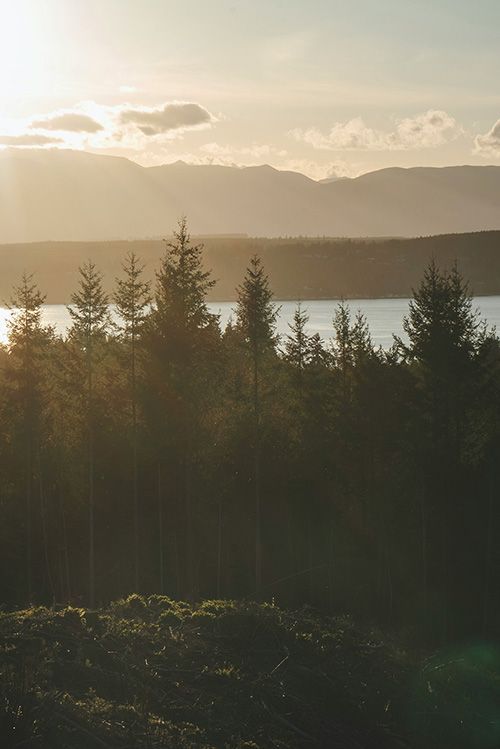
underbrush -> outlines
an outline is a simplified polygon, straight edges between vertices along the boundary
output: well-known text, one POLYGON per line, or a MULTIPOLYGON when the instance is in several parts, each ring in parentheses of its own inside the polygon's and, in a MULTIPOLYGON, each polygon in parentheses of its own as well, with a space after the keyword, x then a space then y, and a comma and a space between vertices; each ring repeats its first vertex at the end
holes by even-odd
POLYGON ((419 664, 415 657, 383 639, 379 633, 358 627, 347 617, 325 618, 308 609, 290 612, 268 604, 210 600, 194 605, 160 596, 142 597, 133 595, 99 611, 71 608, 56 611, 42 608, 0 614, 0 735, 2 747, 39 747, 43 749, 92 749, 98 747, 165 749, 249 749, 311 747, 358 749, 409 747, 498 747, 500 720, 495 724, 495 708, 500 694, 494 650, 471 657, 468 666, 454 653, 419 664), (467 700, 468 688, 477 696, 478 683, 485 700, 467 700), (473 713, 467 721, 468 704, 473 704, 473 713))

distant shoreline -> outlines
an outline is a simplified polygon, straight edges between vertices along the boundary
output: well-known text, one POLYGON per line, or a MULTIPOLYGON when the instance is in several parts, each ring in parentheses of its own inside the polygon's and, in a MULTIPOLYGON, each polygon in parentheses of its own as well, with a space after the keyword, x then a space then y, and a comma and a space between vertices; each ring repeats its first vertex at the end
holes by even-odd
MULTIPOLYGON (((216 283, 209 296, 209 302, 216 303, 233 302, 251 257, 256 254, 261 257, 276 301, 362 299, 403 299, 411 297, 413 289, 418 288, 425 270, 432 258, 441 268, 449 268, 455 263, 477 297, 500 295, 500 230, 474 233, 442 235, 409 239, 352 239, 290 238, 286 239, 224 238, 201 238, 204 244, 203 261, 216 283)), ((165 247, 162 241, 138 240, 127 242, 51 242, 31 244, 0 245, 0 302, 10 299, 12 291, 24 272, 33 273, 35 282, 50 304, 67 304, 79 283, 79 267, 90 258, 102 274, 104 290, 112 297, 116 280, 122 273, 122 263, 127 253, 133 251, 144 265, 144 278, 154 285, 156 272, 165 247)))
MULTIPOLYGON (((404 296, 399 295, 391 296, 353 296, 317 297, 299 298, 291 296, 287 298, 273 298, 273 304, 288 303, 295 303, 305 305, 309 302, 330 302, 377 301, 387 300, 398 301, 396 300, 404 301, 412 299, 412 295, 404 296)), ((211 305, 237 303, 237 297, 232 298, 220 299, 207 299, 207 303, 211 305)), ((492 298, 500 296, 500 290, 496 293, 475 293, 472 289, 472 298, 492 298)), ((59 301, 46 300, 43 306, 69 306, 71 300, 59 301)), ((4 299, 0 301, 0 308, 5 310, 9 308, 4 299)), ((114 304, 111 300, 110 305, 114 304)))

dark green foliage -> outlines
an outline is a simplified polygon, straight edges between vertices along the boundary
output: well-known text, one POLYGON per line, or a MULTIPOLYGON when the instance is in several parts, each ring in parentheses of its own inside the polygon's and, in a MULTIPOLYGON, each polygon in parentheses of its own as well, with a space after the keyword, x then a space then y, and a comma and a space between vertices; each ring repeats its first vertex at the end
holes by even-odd
POLYGON ((73 322, 69 334, 89 356, 93 341, 105 335, 110 324, 109 307, 109 299, 102 286, 102 277, 94 262, 88 261, 79 268, 80 278, 80 288, 71 295, 71 303, 68 309, 73 322))
POLYGON ((128 400, 130 408, 130 418, 133 497, 134 513, 134 589, 139 590, 140 572, 140 518, 138 472, 138 423, 139 419, 138 396, 138 381, 142 381, 143 371, 142 365, 143 355, 141 336, 149 316, 152 299, 150 292, 150 283, 142 279, 144 269, 134 252, 128 254, 123 266, 124 278, 118 279, 116 283, 115 301, 117 312, 121 322, 121 341, 124 345, 128 388, 128 400))
POLYGON ((156 287, 154 299, 154 307, 150 323, 153 330, 171 349, 179 348, 179 355, 183 346, 195 347, 197 340, 193 341, 189 334, 195 334, 214 323, 214 317, 208 310, 206 303, 206 295, 215 282, 210 277, 210 272, 202 269, 202 245, 195 245, 191 242, 185 219, 181 219, 177 229, 174 233, 174 242, 165 242, 165 250, 156 279, 156 287))
POLYGON ((65 339, 40 326, 41 295, 26 277, 8 347, 0 351, 0 561, 0 596, 9 605, 45 603, 101 604, 134 591, 196 600, 213 597, 276 599, 283 606, 315 605, 324 612, 348 611, 361 620, 374 620, 392 629, 406 628, 417 642, 444 644, 484 632, 493 635, 500 629, 500 609, 495 594, 500 580, 497 549, 500 536, 500 511, 496 497, 500 476, 500 347, 475 315, 468 290, 456 269, 446 273, 431 265, 414 299, 406 325, 408 339, 388 352, 374 350, 365 319, 342 303, 334 310, 335 338, 327 343, 307 331, 307 310, 298 309, 288 338, 279 346, 275 333, 276 310, 268 277, 259 258, 254 257, 240 287, 236 321, 223 331, 205 303, 212 281, 203 264, 202 246, 192 244, 182 220, 172 243, 166 245, 152 301, 137 257, 130 256, 115 294, 122 326, 109 326, 109 311, 100 273, 92 263, 84 265, 72 308, 73 326, 65 339))
POLYGON ((497 644, 479 642, 426 655, 412 653, 369 628, 356 626, 348 617, 324 617, 307 608, 287 612, 274 605, 212 600, 193 605, 158 595, 146 597, 132 595, 96 612, 79 607, 54 610, 39 608, 0 614, 0 734, 4 749, 25 745, 49 749, 91 749, 98 746, 209 749, 225 746, 258 749, 277 747, 356 747, 360 749, 494 749, 499 739, 500 653, 497 644))
POLYGON ((276 340, 275 330, 278 311, 273 303, 273 293, 270 287, 268 278, 265 273, 261 259, 257 256, 252 256, 243 283, 238 289, 237 314, 237 325, 252 351, 261 354, 272 348, 276 340))
POLYGON ((152 298, 150 292, 151 284, 143 279, 144 267, 135 253, 129 252, 122 266, 123 277, 116 280, 116 290, 113 298, 122 324, 121 328, 123 336, 132 346, 139 335, 147 319, 152 298))
POLYGON ((307 325, 309 321, 309 316, 299 303, 293 317, 293 322, 289 324, 290 334, 287 335, 284 346, 284 359, 291 364, 300 372, 306 367, 310 360, 311 353, 310 350, 310 337, 307 333, 307 325))
POLYGON ((253 454, 254 523, 255 531, 255 585, 254 592, 259 598, 261 594, 263 575, 262 536, 262 493, 263 401, 265 396, 262 385, 264 373, 272 367, 276 353, 277 337, 275 333, 277 310, 272 302, 273 294, 259 256, 251 257, 242 285, 238 289, 237 316, 237 327, 251 364, 253 420, 252 450, 253 454))
POLYGON ((348 618, 325 619, 310 611, 286 612, 274 606, 211 600, 194 606, 158 596, 132 596, 100 611, 67 608, 56 612, 41 608, 0 615, 1 733, 6 749, 21 741, 44 748, 109 746, 210 748, 224 746, 253 748, 345 745, 397 747, 406 745, 404 719, 412 662, 402 651, 381 641, 378 634, 355 627, 348 618))

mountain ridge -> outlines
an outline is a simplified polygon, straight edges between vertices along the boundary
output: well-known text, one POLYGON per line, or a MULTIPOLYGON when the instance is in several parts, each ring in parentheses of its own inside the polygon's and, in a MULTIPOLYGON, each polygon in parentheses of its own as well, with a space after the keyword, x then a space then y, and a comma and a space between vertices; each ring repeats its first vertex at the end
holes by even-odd
POLYGON ((123 157, 56 149, 6 150, 0 153, 0 243, 42 241, 98 241, 163 236, 169 233, 180 215, 187 215, 192 232, 198 234, 247 234, 251 236, 402 236, 406 237, 500 229, 500 166, 391 167, 367 173, 355 178, 316 181, 298 172, 279 170, 267 164, 247 167, 187 164, 181 161, 147 168, 123 157))

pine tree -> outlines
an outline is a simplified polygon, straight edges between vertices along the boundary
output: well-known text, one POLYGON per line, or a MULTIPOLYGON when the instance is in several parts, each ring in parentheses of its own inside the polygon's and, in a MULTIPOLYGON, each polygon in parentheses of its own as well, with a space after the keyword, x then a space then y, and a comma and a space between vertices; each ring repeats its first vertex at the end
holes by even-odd
POLYGON ((478 396, 483 376, 480 353, 489 334, 474 307, 470 291, 455 266, 451 271, 441 271, 433 260, 426 270, 421 284, 415 292, 403 324, 409 343, 396 339, 400 353, 409 364, 415 381, 415 431, 417 436, 418 454, 425 490, 421 492, 423 595, 427 599, 427 588, 431 575, 442 600, 441 637, 445 642, 449 635, 452 586, 451 567, 459 562, 452 555, 453 519, 458 508, 466 504, 462 493, 469 455, 477 455, 484 440, 483 428, 476 417, 478 396))
POLYGON ((156 279, 156 289, 153 314, 151 319, 153 327, 164 340, 167 345, 173 345, 180 339, 187 348, 194 348, 196 343, 188 334, 197 332, 214 323, 215 317, 208 309, 206 299, 208 293, 215 283, 209 271, 204 270, 202 264, 203 244, 192 245, 188 230, 186 217, 179 220, 177 229, 174 233, 174 241, 165 242, 165 250, 156 279))
POLYGON ((121 320, 121 337, 127 349, 128 369, 130 385, 130 395, 132 431, 133 491, 134 563, 134 590, 139 591, 139 507, 138 484, 137 431, 137 382, 138 360, 138 344, 150 311, 150 307, 152 299, 150 292, 151 283, 143 280, 143 266, 135 254, 130 252, 122 266, 126 277, 116 280, 116 291, 114 296, 117 312, 121 320))
MULTIPOLYGON (((199 426, 203 413, 202 401, 208 397, 207 378, 207 364, 219 333, 217 316, 210 313, 205 300, 214 283, 210 272, 203 268, 203 244, 192 244, 188 230, 186 218, 181 218, 172 240, 165 243, 165 250, 157 276, 153 307, 145 332, 145 341, 147 350, 150 405, 150 419, 156 430, 158 447, 158 471, 162 473, 162 450, 168 442, 172 456, 177 455, 177 463, 182 475, 185 521, 185 591, 188 597, 195 596, 195 553, 194 534, 193 461, 196 445, 201 437, 199 426)), ((158 493, 159 515, 165 516, 161 507, 164 498, 158 493)))
POLYGON ((303 371, 307 365, 309 357, 310 337, 306 331, 307 325, 309 321, 309 317, 306 311, 302 309, 299 303, 294 313, 293 320, 289 325, 291 333, 286 336, 284 347, 284 358, 296 368, 300 379, 303 371))
POLYGON ((249 350, 252 364, 254 436, 254 485, 255 507, 255 585, 256 595, 260 596, 262 585, 262 549, 261 474, 261 370, 264 357, 275 350, 277 340, 276 331, 276 322, 278 311, 272 301, 273 295, 260 258, 255 255, 251 260, 242 285, 238 288, 237 315, 237 325, 249 350))
POLYGON ((36 456, 39 456, 41 433, 41 422, 43 403, 43 351, 51 334, 51 329, 42 325, 42 308, 45 298, 40 292, 31 275, 24 273, 19 286, 15 287, 9 306, 13 313, 8 323, 9 365, 8 369, 9 387, 19 406, 21 417, 22 440, 24 444, 25 522, 26 548, 26 592, 28 603, 32 600, 32 519, 33 514, 32 499, 36 456))
POLYGON ((319 333, 314 333, 309 339, 307 359, 310 367, 320 368, 323 367, 327 368, 331 366, 333 358, 333 354, 324 345, 319 333))
POLYGON ((425 271, 422 282, 414 294, 409 306, 409 315, 404 318, 403 327, 410 344, 405 344, 397 338, 401 351, 407 360, 420 362, 429 372, 433 371, 436 376, 447 375, 453 360, 457 355, 467 357, 473 355, 484 340, 486 331, 478 312, 474 309, 472 297, 455 264, 451 272, 441 271, 433 260, 425 271))
POLYGON ((359 309, 356 313, 351 335, 354 360, 355 365, 358 365, 370 358, 374 355, 373 345, 367 320, 364 314, 359 309))
POLYGON ((109 300, 102 286, 102 276, 92 261, 88 261, 80 267, 80 289, 71 295, 71 305, 67 307, 73 323, 69 331, 69 340, 74 343, 79 354, 83 357, 85 377, 85 410, 87 433, 88 502, 89 550, 89 607, 95 607, 95 531, 94 463, 95 459, 94 450, 95 422, 94 385, 95 369, 99 354, 99 345, 104 342, 110 325, 109 300))
POLYGON ((351 314, 349 306, 343 299, 337 306, 335 310, 333 321, 334 336, 333 347, 335 363, 344 378, 346 378, 347 374, 353 363, 353 342, 352 337, 351 314))

